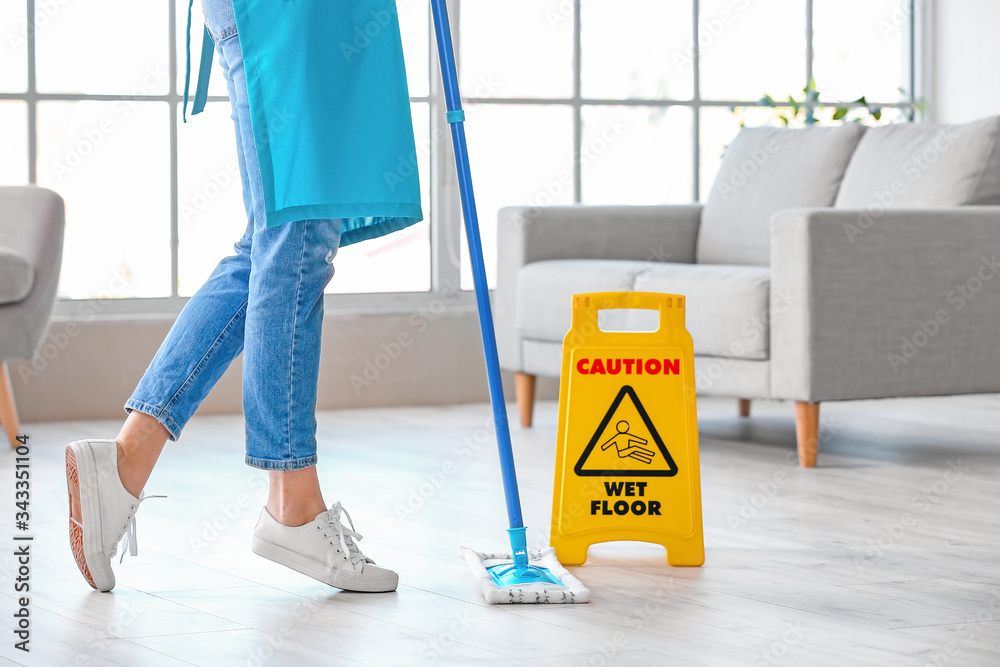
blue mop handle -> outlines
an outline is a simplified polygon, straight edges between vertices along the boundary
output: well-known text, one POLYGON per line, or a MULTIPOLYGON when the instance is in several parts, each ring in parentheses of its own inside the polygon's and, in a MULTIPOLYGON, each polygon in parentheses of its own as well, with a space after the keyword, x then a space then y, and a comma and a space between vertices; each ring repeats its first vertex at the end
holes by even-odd
POLYGON ((510 528, 523 531, 523 522, 500 370, 496 340, 492 317, 469 161, 454 50, 445 0, 431 0, 442 72, 442 79, 447 106, 447 119, 451 126, 467 238, 483 342, 507 510, 510 528))

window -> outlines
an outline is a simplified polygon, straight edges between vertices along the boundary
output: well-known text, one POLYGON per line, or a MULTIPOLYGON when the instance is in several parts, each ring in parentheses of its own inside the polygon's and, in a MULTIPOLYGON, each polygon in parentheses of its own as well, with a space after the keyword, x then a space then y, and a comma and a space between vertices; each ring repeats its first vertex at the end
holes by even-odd
MULTIPOLYGON (((817 104, 832 106, 865 97, 908 119, 917 106, 916 45, 919 0, 449 0, 468 120, 466 124, 489 276, 495 276, 497 211, 507 205, 684 203, 706 197, 725 147, 739 129, 733 106, 758 106, 764 94, 783 100, 815 80, 821 94, 817 104)), ((0 184, 36 183, 58 190, 67 201, 66 247, 60 293, 65 300, 104 296, 129 297, 109 306, 108 312, 157 312, 178 310, 240 236, 246 224, 224 81, 216 67, 206 113, 180 124, 187 3, 182 0, 105 0, 98 14, 86 3, 7 0, 0 13, 0 184), (33 12, 35 31, 28 30, 28 12, 33 12)), ((341 250, 329 300, 334 307, 394 307, 426 303, 438 292, 472 288, 449 138, 439 95, 436 53, 426 0, 397 0, 407 65, 426 221, 397 234, 341 250)), ((192 52, 200 51, 200 29, 192 34, 192 52)), ((202 20, 195 2, 195 26, 202 20)))
MULTIPOLYGON (((740 128, 732 106, 757 106, 765 93, 777 99, 803 95, 803 88, 814 78, 823 94, 821 103, 850 102, 862 97, 909 113, 915 106, 913 37, 915 0, 698 0, 667 2, 658 0, 460 0, 462 86, 470 107, 468 129, 487 258, 495 257, 496 211, 506 205, 684 203, 706 197, 725 147, 740 128)), ((467 254, 462 252, 462 286, 472 286, 467 254)))
MULTIPOLYGON (((225 81, 216 62, 206 112, 182 124, 187 4, 186 0, 104 0, 98 12, 89 3, 4 0, 0 14, 0 184, 35 183, 58 191, 67 203, 67 223, 60 289, 62 313, 74 313, 65 300, 120 297, 101 312, 176 311, 205 281, 220 258, 228 254, 247 227, 225 81), (29 30, 28 13, 33 12, 34 30, 29 30)), ((430 220, 399 233, 340 251, 331 293, 426 292, 431 288, 430 220)), ((399 2, 416 141, 423 149, 418 157, 425 213, 430 214, 430 18, 425 3, 399 2)), ((193 75, 196 80, 202 31, 192 30, 193 75)), ((194 3, 193 25, 201 26, 200 2, 194 3)))

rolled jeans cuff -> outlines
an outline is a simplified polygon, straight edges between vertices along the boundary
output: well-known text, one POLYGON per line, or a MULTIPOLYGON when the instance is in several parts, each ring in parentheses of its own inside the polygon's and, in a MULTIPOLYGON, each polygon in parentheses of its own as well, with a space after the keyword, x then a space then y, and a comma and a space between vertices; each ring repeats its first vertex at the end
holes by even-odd
POLYGON ((148 415, 158 420, 168 432, 170 441, 176 441, 180 435, 181 427, 168 415, 164 409, 157 408, 146 403, 131 398, 125 403, 124 408, 127 413, 131 413, 132 410, 148 415))
POLYGON ((264 459, 253 457, 246 455, 245 462, 248 466, 264 470, 273 471, 290 471, 299 470, 317 465, 318 456, 314 455, 302 458, 287 460, 278 460, 264 459))

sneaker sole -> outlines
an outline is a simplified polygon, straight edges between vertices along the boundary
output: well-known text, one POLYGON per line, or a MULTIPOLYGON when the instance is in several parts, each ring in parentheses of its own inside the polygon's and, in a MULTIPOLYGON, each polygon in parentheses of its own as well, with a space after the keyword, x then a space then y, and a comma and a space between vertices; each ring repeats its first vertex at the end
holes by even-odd
POLYGON ((354 592, 391 592, 397 589, 398 575, 392 579, 365 577, 356 573, 340 570, 330 570, 299 554, 286 548, 254 536, 251 547, 253 552, 262 557, 285 566, 336 588, 354 592))
POLYGON ((100 543, 101 529, 100 514, 97 499, 93 497, 91 492, 96 478, 96 464, 87 442, 83 441, 72 443, 66 447, 66 468, 68 491, 76 490, 80 500, 82 526, 72 520, 72 512, 70 508, 70 541, 73 554, 79 569, 88 583, 94 588, 104 592, 111 590, 116 582, 109 566, 106 574, 99 569, 91 568, 90 563, 99 563, 103 557, 100 543), (90 484, 80 484, 81 477, 85 480, 91 480, 90 484))
MULTIPOLYGON (((86 562, 83 543, 83 527, 72 519, 72 507, 70 507, 69 533, 72 552, 77 565, 86 580, 93 588, 97 588, 86 562)), ((79 497, 79 477, 75 453, 68 445, 65 454, 65 459, 68 493, 71 504, 74 490, 79 497)))

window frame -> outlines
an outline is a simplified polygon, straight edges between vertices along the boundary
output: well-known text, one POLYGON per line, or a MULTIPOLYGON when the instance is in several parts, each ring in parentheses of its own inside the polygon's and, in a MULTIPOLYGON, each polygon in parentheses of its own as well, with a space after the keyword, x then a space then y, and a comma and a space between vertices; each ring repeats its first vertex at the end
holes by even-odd
MULTIPOLYGON (((456 171, 441 89, 440 72, 432 18, 428 6, 429 87, 427 96, 410 96, 410 101, 430 105, 430 136, 443 138, 431 146, 430 210, 424 212, 430 221, 431 290, 418 292, 327 294, 324 301, 329 312, 372 313, 410 311, 441 302, 452 308, 474 308, 473 294, 460 288, 461 273, 458 259, 463 222, 456 171)), ((28 184, 37 183, 38 136, 37 119, 38 102, 56 101, 137 101, 169 104, 171 296, 156 298, 121 298, 59 299, 55 314, 58 319, 78 319, 82 317, 121 318, 174 317, 189 300, 178 295, 179 188, 178 119, 182 93, 178 88, 179 55, 177 9, 184 0, 167 0, 169 40, 169 90, 163 95, 123 95, 38 93, 36 83, 36 44, 34 20, 37 0, 26 0, 28 20, 27 43, 28 76, 27 89, 24 93, 0 93, 0 101, 19 101, 27 103, 28 159, 28 184)), ((580 203, 583 199, 581 158, 584 108, 610 106, 665 108, 677 106, 692 108, 692 201, 700 201, 705 194, 701 181, 701 154, 700 119, 702 108, 762 105, 759 100, 715 100, 701 98, 700 48, 698 44, 701 0, 692 0, 693 92, 691 100, 583 98, 582 93, 582 0, 572 0, 573 42, 573 90, 570 98, 464 97, 464 103, 487 105, 553 105, 573 108, 573 202, 580 203)), ((907 110, 911 119, 924 92, 926 43, 923 38, 930 3, 919 0, 904 0, 910 7, 902 30, 908 61, 904 63, 909 99, 881 106, 907 110)), ((813 0, 804 0, 806 39, 806 84, 813 79, 813 0)), ((448 0, 457 58, 461 65, 461 0, 448 0)), ((229 101, 225 96, 210 96, 209 101, 229 101)), ((830 102, 808 106, 830 106, 830 102)))

